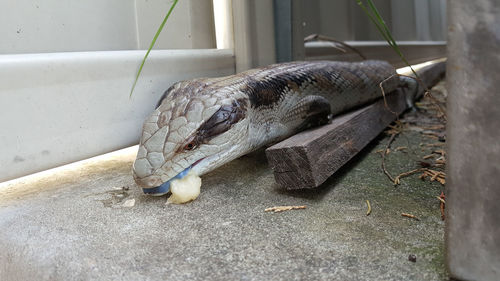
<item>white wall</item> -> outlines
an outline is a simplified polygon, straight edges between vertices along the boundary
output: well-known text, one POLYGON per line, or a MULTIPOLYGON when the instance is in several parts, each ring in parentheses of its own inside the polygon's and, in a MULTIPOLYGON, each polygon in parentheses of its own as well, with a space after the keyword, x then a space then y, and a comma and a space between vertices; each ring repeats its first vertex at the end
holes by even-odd
MULTIPOLYGON (((158 49, 174 49, 197 48, 216 48, 215 30, 212 0, 179 0, 165 27, 156 43, 158 49)), ((137 31, 139 46, 140 49, 147 49, 160 24, 171 5, 172 0, 136 0, 137 22, 137 31)))
MULTIPOLYGON (((122 50, 147 49, 153 36, 173 1, 159 0, 12 0, 0 0, 0 54, 38 53, 53 52, 122 50)), ((213 19, 212 1, 186 0, 180 0, 157 42, 156 49, 215 48, 215 33, 213 19)))
POLYGON ((134 49, 137 45, 135 33, 134 6, 134 1, 110 0, 87 0, 83 1, 73 0, 46 0, 42 1, 28 0, 1 0, 0 5, 0 54, 71 51, 114 50, 127 49, 134 49))
POLYGON ((173 50, 153 51, 136 88, 133 98, 129 99, 129 93, 137 67, 144 55, 144 51, 83 52, 13 55, 0 55, 0 181, 10 179, 101 154, 136 144, 140 136, 143 121, 152 111, 161 94, 173 83, 181 80, 198 77, 230 75, 234 73, 234 60, 232 50, 173 50))

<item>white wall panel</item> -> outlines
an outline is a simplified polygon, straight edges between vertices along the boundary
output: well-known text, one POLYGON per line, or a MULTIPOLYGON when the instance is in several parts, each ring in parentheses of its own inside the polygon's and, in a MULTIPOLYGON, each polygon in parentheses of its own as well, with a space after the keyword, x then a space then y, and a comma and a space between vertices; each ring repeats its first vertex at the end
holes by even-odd
POLYGON ((135 49, 137 45, 134 8, 134 1, 112 0, 63 0, 45 0, 41 1, 31 0, 0 0, 0 54, 72 51, 113 50, 135 49))
MULTIPOLYGON (((214 17, 212 1, 208 0, 179 0, 176 6, 170 16, 156 43, 156 49, 216 48, 214 17)), ((173 1, 157 0, 136 0, 137 22, 137 32, 140 49, 147 49, 152 39, 164 17, 171 5, 173 1)))
MULTIPOLYGON (((173 1, 156 0, 15 0, 0 0, 0 54, 36 53, 78 51, 97 51, 147 49, 160 24, 171 5, 173 1)), ((180 0, 175 8, 157 41, 155 49, 216 48, 212 1, 206 0, 180 0)))
POLYGON ((0 55, 0 149, 0 181, 6 180, 115 150, 138 143, 143 121, 152 111, 159 97, 174 82, 190 78, 206 76, 222 76, 234 73, 234 60, 232 50, 211 50, 175 50, 153 51, 144 69, 133 97, 129 100, 129 93, 138 65, 144 54, 143 51, 85 52, 20 55, 0 55))

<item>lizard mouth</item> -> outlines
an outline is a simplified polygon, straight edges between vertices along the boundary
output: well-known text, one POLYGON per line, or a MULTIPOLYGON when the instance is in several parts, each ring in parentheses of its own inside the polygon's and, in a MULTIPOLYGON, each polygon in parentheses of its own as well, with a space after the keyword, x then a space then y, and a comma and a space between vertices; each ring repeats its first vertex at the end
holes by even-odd
POLYGON ((184 178, 189 172, 192 168, 202 161, 202 160, 206 158, 201 158, 175 176, 170 179, 159 186, 150 188, 143 188, 143 192, 150 195, 157 196, 161 196, 169 192, 170 188, 170 185, 173 180, 180 179, 184 178))

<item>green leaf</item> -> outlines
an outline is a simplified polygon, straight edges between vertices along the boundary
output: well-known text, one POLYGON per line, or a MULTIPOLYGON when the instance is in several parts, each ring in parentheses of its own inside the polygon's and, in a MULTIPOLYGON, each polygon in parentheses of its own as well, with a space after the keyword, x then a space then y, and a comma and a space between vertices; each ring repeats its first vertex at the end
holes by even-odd
POLYGON ((153 38, 153 39, 141 63, 130 92, 129 98, 131 98, 136 85, 139 77, 141 73, 146 60, 155 44, 157 39, 159 36, 166 22, 174 8, 178 1, 179 0, 174 0, 168 12, 164 18, 157 31, 153 38))

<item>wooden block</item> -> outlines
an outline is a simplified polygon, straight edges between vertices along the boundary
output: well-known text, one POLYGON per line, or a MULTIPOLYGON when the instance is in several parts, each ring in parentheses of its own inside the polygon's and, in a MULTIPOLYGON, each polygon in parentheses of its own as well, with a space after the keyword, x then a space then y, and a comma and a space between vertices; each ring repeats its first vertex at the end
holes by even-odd
MULTIPOLYGON (((314 129, 302 132, 287 139, 267 149, 266 154, 269 163, 274 172, 276 182, 286 189, 316 188, 355 155, 393 121, 397 118, 397 115, 389 111, 384 104, 383 99, 352 112, 336 117, 330 124, 314 129)), ((406 108, 405 95, 400 89, 387 96, 387 102, 390 109, 398 114, 402 113, 406 108)))

